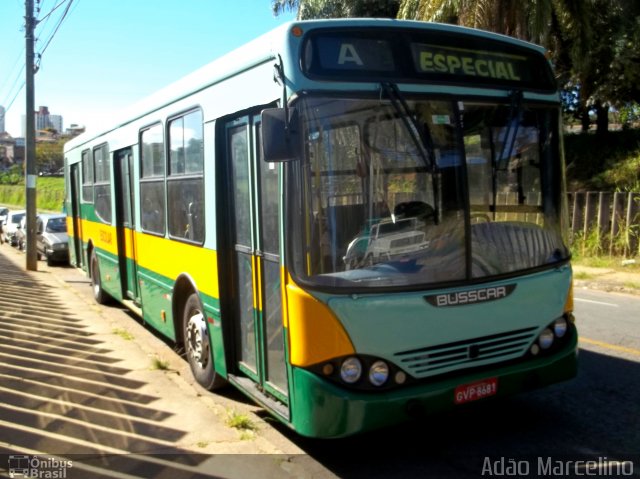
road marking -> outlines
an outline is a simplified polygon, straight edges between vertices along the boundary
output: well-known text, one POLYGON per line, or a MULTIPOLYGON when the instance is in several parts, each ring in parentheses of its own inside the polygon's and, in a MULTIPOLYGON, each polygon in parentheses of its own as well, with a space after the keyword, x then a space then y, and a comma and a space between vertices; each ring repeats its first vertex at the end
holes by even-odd
POLYGON ((582 298, 574 298, 574 301, 580 302, 584 302, 593 304, 597 304, 612 307, 618 308, 620 306, 619 305, 612 303, 602 302, 600 301, 590 300, 582 298))
POLYGON ((616 345, 604 342, 583 337, 579 337, 580 342, 601 347, 607 349, 619 352, 640 356, 640 350, 638 349, 621 346, 616 345))

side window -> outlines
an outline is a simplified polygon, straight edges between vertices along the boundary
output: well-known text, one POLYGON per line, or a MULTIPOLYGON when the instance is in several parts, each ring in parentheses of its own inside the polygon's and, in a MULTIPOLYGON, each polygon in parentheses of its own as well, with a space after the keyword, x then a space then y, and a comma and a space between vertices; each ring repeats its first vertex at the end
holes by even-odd
POLYGON ((106 144, 97 147, 93 149, 93 162, 95 179, 94 194, 95 209, 96 215, 106 223, 111 223, 112 218, 111 201, 111 186, 110 182, 111 178, 110 158, 108 148, 106 144))
POLYGON ((204 211, 204 182, 203 175, 204 163, 203 140, 203 118, 201 110, 196 110, 179 117, 170 120, 168 127, 169 135, 169 169, 167 182, 169 233, 171 237, 203 244, 205 232, 204 211))
POLYGON ((90 150, 86 150, 82 152, 82 197, 84 202, 93 203, 93 185, 94 181, 93 168, 93 162, 90 156, 90 150))
POLYGON ((140 156, 141 160, 140 189, 140 198, 141 226, 144 231, 164 236, 165 230, 165 163, 163 129, 161 124, 157 124, 140 132, 140 156))

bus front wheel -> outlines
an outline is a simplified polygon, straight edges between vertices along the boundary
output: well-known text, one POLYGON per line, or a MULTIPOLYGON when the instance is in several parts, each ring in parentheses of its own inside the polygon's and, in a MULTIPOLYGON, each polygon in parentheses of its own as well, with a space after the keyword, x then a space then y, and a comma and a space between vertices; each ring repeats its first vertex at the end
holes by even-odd
POLYGON ((206 318, 199 298, 196 293, 192 293, 186 301, 183 313, 183 333, 185 353, 193 375, 198 383, 207 390, 214 390, 223 386, 226 382, 223 378, 217 375, 214 367, 212 350, 206 322, 206 318))

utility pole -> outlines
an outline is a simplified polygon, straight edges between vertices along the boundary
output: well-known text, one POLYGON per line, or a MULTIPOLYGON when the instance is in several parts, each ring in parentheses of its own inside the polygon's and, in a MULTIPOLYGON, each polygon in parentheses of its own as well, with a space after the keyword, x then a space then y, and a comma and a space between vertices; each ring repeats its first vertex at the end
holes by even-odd
POLYGON ((25 147, 26 175, 26 263, 26 269, 30 271, 37 271, 36 230, 36 210, 37 206, 36 189, 36 182, 35 133, 35 121, 34 114, 35 110, 34 91, 34 31, 36 23, 34 16, 34 0, 25 0, 25 7, 26 73, 26 143, 25 147))

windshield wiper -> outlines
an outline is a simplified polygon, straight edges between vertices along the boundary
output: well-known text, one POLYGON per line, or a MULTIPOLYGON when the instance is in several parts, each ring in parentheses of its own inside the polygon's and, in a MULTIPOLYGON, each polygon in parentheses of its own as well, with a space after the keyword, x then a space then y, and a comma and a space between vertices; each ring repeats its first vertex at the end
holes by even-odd
POLYGON ((382 82, 381 87, 388 97, 392 105, 400 117, 422 160, 431 172, 435 169, 435 161, 433 143, 430 132, 426 123, 423 129, 412 115, 408 105, 405 100, 396 84, 389 82, 382 82))
POLYGON ((515 147, 518 132, 522 119, 523 114, 522 103, 523 96, 522 91, 516 90, 509 93, 509 97, 511 101, 508 120, 502 140, 502 149, 500 155, 497 160, 496 165, 498 170, 505 170, 515 147))

